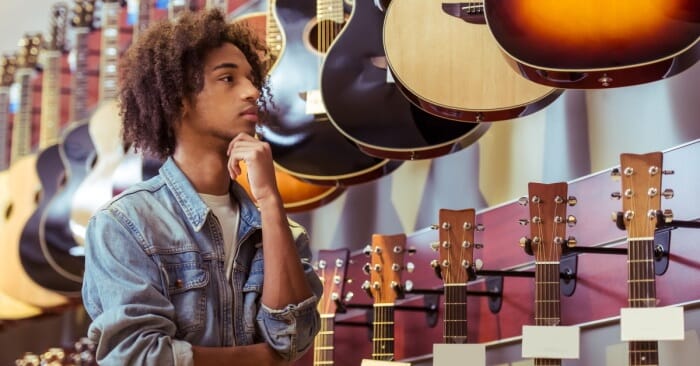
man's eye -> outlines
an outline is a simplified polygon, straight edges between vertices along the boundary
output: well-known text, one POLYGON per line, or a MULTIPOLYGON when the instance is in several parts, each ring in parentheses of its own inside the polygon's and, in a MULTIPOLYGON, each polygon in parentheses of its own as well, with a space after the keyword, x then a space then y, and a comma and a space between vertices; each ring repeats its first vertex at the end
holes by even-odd
POLYGON ((225 76, 219 79, 226 82, 233 82, 233 77, 231 76, 225 76))

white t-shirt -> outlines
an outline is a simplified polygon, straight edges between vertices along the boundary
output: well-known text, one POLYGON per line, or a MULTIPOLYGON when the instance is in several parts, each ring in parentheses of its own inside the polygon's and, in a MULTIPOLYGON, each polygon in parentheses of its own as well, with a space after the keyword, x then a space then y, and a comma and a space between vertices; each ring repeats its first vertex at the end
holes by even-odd
MULTIPOLYGON (((233 255, 236 237, 239 221, 239 207, 237 203, 234 204, 228 194, 222 195, 212 195, 199 193, 202 199, 212 211, 217 218, 221 226, 224 242, 224 250, 227 266, 228 268, 232 264, 232 260, 231 256, 233 255)), ((228 269, 227 274, 231 271, 228 269)))

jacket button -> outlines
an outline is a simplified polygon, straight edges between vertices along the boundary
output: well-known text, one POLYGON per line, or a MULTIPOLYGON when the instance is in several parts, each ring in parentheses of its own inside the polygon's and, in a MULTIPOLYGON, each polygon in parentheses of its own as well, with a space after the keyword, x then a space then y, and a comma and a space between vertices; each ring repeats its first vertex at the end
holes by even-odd
POLYGON ((176 289, 177 288, 181 288, 183 287, 183 283, 182 279, 177 279, 175 282, 176 289))

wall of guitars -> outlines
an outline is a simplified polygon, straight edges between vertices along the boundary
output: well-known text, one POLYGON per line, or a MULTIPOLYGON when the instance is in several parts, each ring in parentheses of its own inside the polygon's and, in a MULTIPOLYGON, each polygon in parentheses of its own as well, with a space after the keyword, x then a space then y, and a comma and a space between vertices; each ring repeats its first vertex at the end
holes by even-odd
MULTIPOLYGON (((309 229, 319 275, 324 281, 323 328, 313 347, 296 365, 359 365, 363 359, 404 361, 423 366, 434 363, 433 344, 485 344, 487 365, 620 365, 684 365, 700 356, 700 288, 688 280, 700 275, 698 167, 693 163, 700 155, 700 89, 700 4, 689 0, 586 2, 570 0, 485 0, 467 3, 416 0, 69 0, 51 3, 44 32, 27 31, 10 48, 0 50, 0 208, 0 363, 12 363, 26 351, 39 353, 57 345, 77 363, 90 364, 89 345, 80 339, 89 320, 80 309, 82 232, 89 217, 101 204, 134 183, 157 173, 158 163, 124 149, 114 106, 119 56, 150 22, 177 17, 179 11, 224 7, 232 21, 243 21, 254 27, 278 56, 268 75, 277 106, 260 136, 272 145, 280 186, 289 214, 309 229), (620 341, 620 308, 670 308, 683 308, 685 341, 620 341), (520 353, 525 325, 580 327, 581 351, 578 359, 523 357, 520 353)), ((56 348, 45 357, 59 358, 56 348)))

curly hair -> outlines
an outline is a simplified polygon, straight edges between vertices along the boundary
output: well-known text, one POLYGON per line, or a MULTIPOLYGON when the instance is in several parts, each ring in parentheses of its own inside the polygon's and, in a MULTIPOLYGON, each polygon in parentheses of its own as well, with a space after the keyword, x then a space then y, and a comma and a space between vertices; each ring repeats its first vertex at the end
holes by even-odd
POLYGON ((226 42, 233 44, 241 50, 252 67, 253 84, 262 92, 257 105, 261 114, 266 114, 269 95, 266 76, 269 51, 258 37, 245 25, 227 22, 224 14, 218 9, 196 12, 184 12, 176 22, 165 20, 151 25, 126 52, 120 63, 120 88, 119 93, 120 111, 123 121, 122 137, 125 142, 162 160, 173 154, 176 144, 174 125, 179 122, 183 112, 183 100, 193 101, 204 85, 203 72, 204 59, 210 50, 220 47, 226 42))

